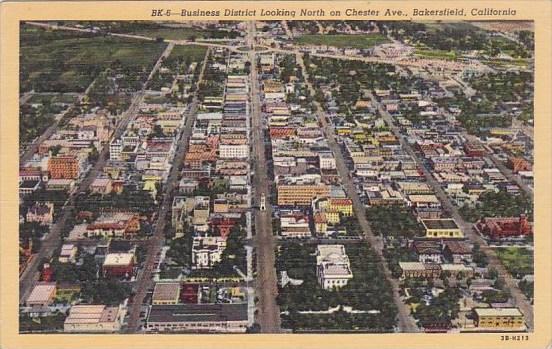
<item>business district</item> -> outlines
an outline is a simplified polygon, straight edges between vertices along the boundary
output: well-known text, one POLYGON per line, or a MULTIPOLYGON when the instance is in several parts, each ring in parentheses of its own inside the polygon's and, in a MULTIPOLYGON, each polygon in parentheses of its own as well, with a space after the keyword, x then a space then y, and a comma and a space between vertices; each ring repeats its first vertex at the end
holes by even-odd
MULTIPOLYGON (((491 57, 485 49, 456 51, 454 60, 424 55, 410 43, 417 37, 411 30, 375 22, 317 21, 214 22, 188 22, 179 29, 157 24, 148 30, 193 30, 201 37, 182 41, 159 37, 153 41, 161 45, 135 87, 124 86, 131 69, 112 62, 73 105, 65 105, 56 123, 23 149, 20 173, 20 328, 22 332, 114 333, 156 333, 351 332, 515 332, 532 330, 532 200, 532 119, 525 116, 532 93, 532 59, 525 68, 500 54, 491 57), (491 98, 485 86, 494 84, 506 90, 507 102, 491 98), (268 192, 255 182, 258 167, 268 176, 268 192), (347 36, 377 40, 365 47, 347 43, 347 36), (317 43, 321 36, 342 36, 340 43, 317 43), (260 244, 275 243, 269 255, 257 253, 260 244), (486 110, 472 119, 475 105, 484 101, 486 110), (255 149, 263 149, 267 162, 259 165, 255 149), (260 287, 275 287, 277 294, 260 292, 260 287), (492 118, 508 119, 511 123, 493 124, 492 118), (105 105, 99 101, 103 93, 111 96, 105 105), (267 325, 274 314, 279 321, 267 325)), ((84 44, 98 34, 148 28, 148 23, 126 27, 120 22, 93 24, 24 23, 25 35, 42 35, 54 41, 69 28, 84 44)), ((478 35, 516 42, 526 29, 506 30, 497 25, 492 32, 483 26, 470 29, 478 35)), ((149 37, 133 33, 128 40, 138 47, 149 37)))

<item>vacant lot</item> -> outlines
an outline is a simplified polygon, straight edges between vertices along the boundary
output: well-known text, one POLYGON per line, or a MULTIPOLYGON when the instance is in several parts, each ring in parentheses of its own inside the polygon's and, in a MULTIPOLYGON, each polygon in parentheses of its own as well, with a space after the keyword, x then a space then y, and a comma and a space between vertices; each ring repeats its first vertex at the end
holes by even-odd
POLYGON ((97 36, 93 34, 44 30, 23 24, 21 28, 20 51, 20 62, 21 66, 20 79, 20 91, 25 92, 33 89, 37 92, 82 92, 100 72, 113 65, 119 65, 129 72, 146 70, 152 66, 163 50, 166 44, 161 43, 97 36))
POLYGON ((207 48, 203 46, 189 45, 179 45, 174 47, 168 59, 167 60, 177 59, 185 61, 196 62, 202 62, 205 56, 207 48))
POLYGON ((370 48, 376 45, 388 42, 387 38, 380 34, 367 34, 345 35, 347 34, 339 35, 325 35, 313 34, 311 35, 304 35, 296 38, 295 42, 300 45, 326 45, 341 48, 355 48, 357 49, 370 48))
POLYGON ((522 276, 533 274, 533 255, 532 251, 524 248, 512 247, 506 248, 500 248, 496 250, 496 252, 499 258, 505 266, 506 268, 514 277, 519 278, 524 277, 522 276))
POLYGON ((455 60, 456 58, 456 54, 454 51, 450 51, 429 49, 416 49, 415 51, 415 55, 423 57, 431 58, 435 58, 451 60, 455 60))

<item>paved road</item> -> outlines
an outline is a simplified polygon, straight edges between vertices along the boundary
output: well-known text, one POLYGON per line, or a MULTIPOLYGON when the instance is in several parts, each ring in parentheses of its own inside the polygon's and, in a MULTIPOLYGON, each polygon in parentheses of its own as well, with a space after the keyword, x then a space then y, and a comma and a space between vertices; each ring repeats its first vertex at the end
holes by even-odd
MULTIPOLYGON (((66 222, 73 214, 73 210, 77 194, 88 189, 92 182, 102 170, 109 156, 109 146, 105 145, 100 152, 98 160, 77 187, 62 210, 57 221, 51 228, 49 233, 43 242, 39 251, 34 257, 20 277, 19 288, 19 295, 20 303, 23 303, 35 283, 39 278, 38 268, 40 263, 44 258, 49 259, 52 257, 54 251, 61 244, 61 232, 65 226, 66 222)), ((135 93, 128 110, 123 113, 114 132, 113 138, 117 138, 121 136, 130 121, 136 114, 144 96, 144 89, 135 93)), ((172 48, 169 44, 166 49, 155 64, 148 78, 148 82, 159 67, 162 60, 169 53, 172 48)))
MULTIPOLYGON (((156 257, 161 250, 164 244, 164 233, 166 224, 169 220, 167 216, 172 206, 173 195, 172 194, 177 187, 180 173, 179 169, 184 159, 184 155, 188 148, 188 142, 193 130, 194 120, 195 122, 198 107, 197 88, 194 97, 189 107, 189 111, 186 116, 185 125, 177 141, 177 146, 169 175, 164 186, 164 194, 163 199, 159 209, 153 237, 148 242, 147 255, 143 270, 139 276, 134 288, 136 292, 133 299, 133 303, 129 307, 129 313, 127 331, 132 333, 139 330, 140 313, 142 309, 142 305, 148 291, 153 285, 152 275, 156 265, 156 257)), ((202 81, 209 51, 207 50, 199 76, 197 86, 202 81)))
MULTIPOLYGON (((257 251, 257 270, 256 291, 259 299, 258 306, 258 322, 261 327, 261 331, 265 333, 276 333, 280 331, 280 311, 275 299, 278 293, 277 282, 277 276, 275 266, 275 243, 272 230, 272 210, 268 200, 270 189, 269 185, 272 181, 268 177, 265 154, 261 108, 259 83, 256 65, 256 55, 252 49, 248 54, 251 62, 251 108, 250 112, 252 124, 252 140, 255 172, 253 183, 255 190, 255 206, 259 206, 262 193, 267 196, 266 211, 256 210, 255 215, 255 236, 257 251)), ((255 27, 254 22, 248 22, 248 45, 254 45, 255 35, 255 27)))
POLYGON ((442 188, 422 162, 421 156, 415 152, 402 136, 399 129, 395 124, 393 118, 376 99, 373 95, 371 95, 372 101, 378 108, 380 114, 395 135, 399 140, 403 149, 416 161, 418 167, 422 169, 427 182, 431 185, 445 210, 451 213, 452 218, 456 221, 466 237, 472 242, 477 243, 481 246, 481 251, 487 255, 489 262, 489 267, 496 269, 499 275, 503 278, 508 289, 510 289, 515 305, 520 308, 525 317, 526 324, 529 329, 533 329, 533 307, 520 290, 516 282, 498 258, 494 250, 489 247, 484 239, 476 233, 471 223, 465 221, 460 214, 458 209, 451 201, 442 188))
MULTIPOLYGON (((355 186, 350 176, 350 173, 340 148, 336 141, 333 129, 326 121, 326 115, 323 111, 323 107, 316 101, 314 103, 318 110, 318 119, 321 123, 329 146, 332 150, 336 159, 337 169, 348 197, 352 199, 355 213, 361 227, 367 240, 380 259, 380 267, 392 288, 394 302, 398 310, 398 330, 401 332, 419 332, 419 329, 410 313, 410 309, 401 299, 399 293, 399 283, 392 275, 383 257, 381 241, 373 233, 365 213, 365 207, 360 199, 355 186)), ((296 53, 297 63, 301 66, 309 91, 313 97, 315 94, 315 90, 309 79, 308 72, 305 67, 303 57, 301 53, 296 53)))
POLYGON ((512 120, 512 128, 521 130, 522 132, 532 140, 534 140, 534 127, 529 125, 524 124, 522 121, 515 117, 512 120))
POLYGON ((34 94, 35 93, 33 89, 32 91, 27 92, 20 96, 19 100, 19 104, 22 105, 26 103, 34 94))

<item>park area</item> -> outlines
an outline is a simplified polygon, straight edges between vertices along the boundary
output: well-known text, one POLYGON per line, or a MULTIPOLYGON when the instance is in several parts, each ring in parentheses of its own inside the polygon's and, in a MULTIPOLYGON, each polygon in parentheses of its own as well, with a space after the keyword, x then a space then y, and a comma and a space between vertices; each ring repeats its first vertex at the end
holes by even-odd
POLYGON ((513 277, 518 278, 522 278, 527 275, 532 275, 534 263, 533 252, 525 248, 513 247, 509 247, 505 248, 500 248, 496 250, 497 255, 507 269, 513 277))
POLYGON ((346 286, 334 289, 323 289, 317 281, 316 268, 316 245, 292 242, 280 246, 277 256, 276 268, 280 277, 284 270, 291 279, 303 281, 300 285, 290 283, 284 286, 280 286, 277 301, 281 311, 282 327, 290 329, 296 332, 315 332, 323 330, 337 332, 391 332, 395 325, 395 317, 397 310, 393 300, 391 287, 386 281, 382 271, 378 265, 379 260, 366 242, 348 244, 344 247, 349 258, 353 277, 346 286))

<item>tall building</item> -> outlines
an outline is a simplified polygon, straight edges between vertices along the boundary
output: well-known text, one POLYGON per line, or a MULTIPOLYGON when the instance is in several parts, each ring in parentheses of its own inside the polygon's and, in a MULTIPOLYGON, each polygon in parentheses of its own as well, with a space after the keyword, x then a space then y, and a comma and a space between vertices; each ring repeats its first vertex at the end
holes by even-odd
POLYGON ((330 186, 323 184, 317 184, 313 185, 277 185, 278 199, 278 205, 289 205, 310 206, 314 198, 328 197, 330 194, 330 186))
POLYGON ((49 158, 48 165, 48 170, 50 174, 50 178, 55 179, 77 179, 79 176, 79 161, 76 156, 70 155, 62 155, 60 156, 54 156, 49 158))

